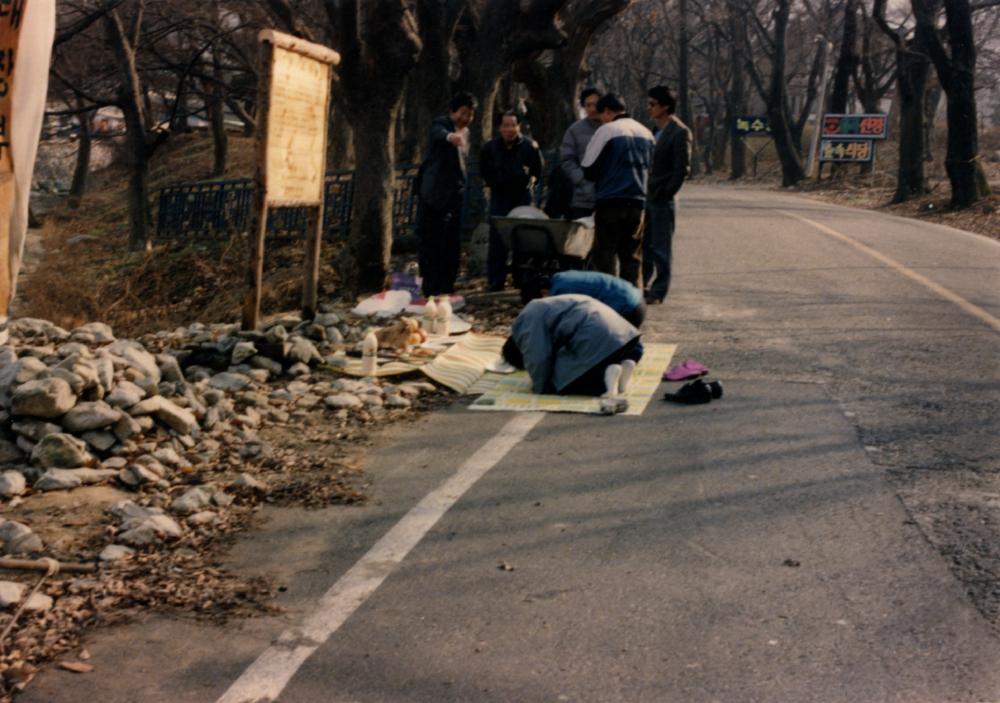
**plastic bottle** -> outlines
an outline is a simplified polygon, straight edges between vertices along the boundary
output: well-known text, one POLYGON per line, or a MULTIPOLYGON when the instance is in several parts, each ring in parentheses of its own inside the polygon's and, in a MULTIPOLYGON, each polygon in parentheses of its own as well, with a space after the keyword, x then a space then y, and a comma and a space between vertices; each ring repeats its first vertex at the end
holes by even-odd
POLYGON ((447 337, 450 333, 450 323, 452 315, 452 308, 449 297, 446 297, 441 299, 437 306, 437 334, 447 337))
POLYGON ((369 376, 375 376, 377 371, 378 364, 377 357, 378 343, 377 338, 374 332, 369 332, 362 342, 362 353, 361 370, 364 375, 369 376))
POLYGON ((424 326, 429 335, 437 334, 437 329, 438 307, 434 297, 432 296, 428 298, 424 308, 424 326))

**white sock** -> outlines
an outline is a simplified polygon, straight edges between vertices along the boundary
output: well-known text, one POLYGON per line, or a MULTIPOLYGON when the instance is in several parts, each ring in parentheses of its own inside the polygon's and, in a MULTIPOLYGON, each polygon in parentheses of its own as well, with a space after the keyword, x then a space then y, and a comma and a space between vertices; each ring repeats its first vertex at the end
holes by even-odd
POLYGON ((622 371, 619 383, 619 393, 623 395, 626 393, 631 380, 632 375, 637 364, 634 360, 628 359, 621 363, 622 371))
POLYGON ((606 391, 603 397, 614 397, 618 396, 618 392, 620 380, 622 373, 622 367, 617 364, 611 364, 606 368, 604 376, 606 391))

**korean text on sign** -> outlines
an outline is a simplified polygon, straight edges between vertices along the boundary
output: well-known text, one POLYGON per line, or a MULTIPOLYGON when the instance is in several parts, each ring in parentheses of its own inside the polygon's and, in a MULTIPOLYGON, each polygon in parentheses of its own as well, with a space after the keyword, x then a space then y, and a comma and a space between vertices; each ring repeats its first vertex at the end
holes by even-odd
POLYGON ((820 160, 826 162, 852 162, 863 163, 872 161, 874 151, 873 141, 867 140, 822 139, 820 149, 820 160))

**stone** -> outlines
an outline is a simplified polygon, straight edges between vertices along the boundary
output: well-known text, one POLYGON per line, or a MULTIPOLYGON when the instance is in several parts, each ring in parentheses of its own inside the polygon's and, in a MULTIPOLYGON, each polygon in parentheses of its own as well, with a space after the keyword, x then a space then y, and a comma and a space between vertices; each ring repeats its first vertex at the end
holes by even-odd
POLYGON ((105 344, 116 341, 116 339, 110 326, 104 323, 98 322, 91 322, 76 328, 70 334, 71 339, 82 341, 86 340, 90 343, 105 344))
POLYGON ((153 456, 149 454, 144 454, 136 459, 134 463, 146 467, 155 473, 158 477, 162 478, 166 476, 168 472, 167 468, 157 459, 153 456))
POLYGON ((117 561, 130 556, 135 553, 135 550, 124 545, 112 544, 106 546, 100 553, 98 558, 102 561, 107 562, 117 561))
POLYGON ((74 433, 86 432, 103 429, 112 426, 118 421, 121 413, 103 401, 83 402, 79 403, 64 415, 62 419, 63 428, 74 433))
POLYGON ((146 397, 146 392, 137 385, 128 381, 122 381, 116 385, 114 389, 108 394, 105 400, 110 405, 122 409, 126 409, 131 407, 138 403, 146 397))
POLYGON ((283 370, 282 364, 267 357, 261 355, 257 355, 250 358, 248 363, 253 369, 266 370, 272 376, 279 377, 283 370))
POLYGON ((67 369, 59 367, 55 367, 47 370, 38 375, 37 378, 60 378, 68 383, 73 393, 78 396, 83 393, 87 386, 86 380, 81 376, 67 369))
POLYGON ((178 467, 188 463, 182 459, 174 449, 167 447, 162 447, 154 452, 152 457, 162 464, 167 464, 174 467, 178 467))
POLYGON ((64 490, 68 490, 79 487, 83 485, 82 477, 78 476, 74 470, 68 469, 50 468, 35 482, 34 486, 35 490, 43 491, 64 490))
POLYGON ((223 508, 230 506, 234 501, 234 497, 226 493, 220 491, 213 494, 212 498, 212 502, 215 506, 223 508))
POLYGON ((107 354, 103 354, 92 360, 98 374, 98 379, 101 385, 106 391, 111 389, 114 385, 114 365, 111 356, 107 354))
POLYGON ((0 546, 3 554, 11 555, 20 554, 27 554, 41 551, 43 547, 42 540, 25 524, 13 521, 2 521, 0 525, 0 546))
POLYGON ((161 380, 177 384, 185 382, 185 378, 179 362, 178 358, 170 354, 160 354, 155 357, 158 364, 161 375, 161 380))
POLYGON ((386 404, 381 396, 376 394, 368 394, 361 396, 364 405, 370 408, 377 407, 382 407, 386 404))
POLYGON ((0 608, 7 608, 20 602, 24 595, 26 588, 24 584, 8 581, 0 581, 0 608))
POLYGON ((101 431, 84 432, 81 437, 88 445, 100 452, 106 452, 112 448, 118 441, 117 437, 113 432, 101 431))
POLYGON ((215 389, 233 393, 245 390, 251 385, 251 379, 247 376, 243 374, 226 372, 222 372, 213 376, 209 382, 210 387, 215 389))
POLYGON ((308 365, 314 362, 322 362, 322 356, 314 344, 304 337, 291 337, 291 347, 287 355, 288 359, 293 362, 298 362, 308 365))
POLYGON ((76 438, 64 433, 57 433, 46 436, 34 447, 31 457, 32 464, 45 468, 59 467, 64 468, 72 468, 87 465, 92 459, 91 455, 87 452, 85 443, 76 438))
POLYGON ((22 473, 15 471, 5 471, 0 476, 0 497, 9 498, 23 494, 26 489, 26 479, 22 473))
POLYGON ((231 359, 231 364, 240 364, 257 355, 258 351, 256 346, 251 342, 240 342, 235 345, 232 352, 231 359))
POLYGON ((198 527, 213 524, 219 521, 219 516, 215 513, 211 511, 201 511, 187 517, 186 521, 189 526, 198 527))
POLYGON ((313 322, 324 327, 329 327, 334 326, 340 323, 340 317, 335 313, 321 313, 314 316, 313 322))
POLYGON ((173 501, 171 505, 171 511, 183 515, 189 515, 197 512, 211 504, 211 494, 201 488, 192 488, 173 501))
POLYGON ((303 362, 297 362, 290 366, 287 372, 288 375, 294 378, 301 378, 309 375, 311 372, 309 365, 303 362))
POLYGON ((139 421, 126 413, 122 413, 120 418, 115 424, 112 431, 114 435, 118 440, 123 442, 134 436, 142 434, 143 430, 139 421))
POLYGON ((343 344, 345 341, 345 337, 339 328, 331 326, 326 328, 327 342, 333 344, 343 344))
POLYGON ((129 462, 123 457, 111 457, 102 462, 102 466, 106 469, 123 469, 129 462))
POLYGON ((18 435, 16 442, 17 447, 26 455, 30 456, 33 451, 36 444, 25 437, 18 435))
POLYGON ((12 399, 12 414, 44 418, 54 418, 62 416, 75 405, 77 398, 66 381, 58 378, 49 378, 30 381, 18 387, 14 392, 12 399))
POLYGON ((47 612, 53 607, 54 603, 53 598, 45 594, 39 592, 31 595, 23 606, 25 612, 47 612))
POLYGON ((0 439, 0 465, 18 463, 24 459, 24 453, 15 443, 4 439, 0 439))
POLYGON ((412 403, 409 399, 400 395, 391 395, 386 397, 384 402, 385 406, 389 408, 402 409, 411 407, 412 403))
POLYGON ((181 526, 174 520, 165 514, 155 514, 145 519, 140 523, 127 529, 118 536, 117 540, 134 547, 140 547, 156 543, 163 539, 180 537, 184 534, 181 526))
POLYGON ((27 438, 33 442, 38 442, 48 435, 63 432, 60 425, 46 422, 42 420, 28 419, 24 419, 12 424, 12 429, 17 433, 27 438))
POLYGON ((324 398, 323 402, 326 407, 335 409, 348 408, 359 408, 363 406, 362 400, 358 396, 348 393, 340 393, 340 394, 329 396, 324 398))
POLYGON ((119 340, 108 347, 109 353, 122 358, 129 367, 138 371, 149 380, 158 385, 161 379, 161 374, 155 358, 138 343, 130 340, 119 340))
POLYGON ((68 331, 47 320, 32 318, 19 318, 10 323, 9 328, 10 332, 16 336, 26 340, 43 339, 59 342, 67 340, 70 336, 68 331))
POLYGON ((231 487, 237 488, 248 489, 263 492, 267 492, 267 487, 268 486, 251 475, 246 473, 242 473, 231 483, 231 487))
POLYGON ((160 396, 155 396, 142 401, 129 409, 129 413, 133 416, 152 415, 158 420, 180 434, 189 434, 198 428, 197 419, 191 412, 160 396))

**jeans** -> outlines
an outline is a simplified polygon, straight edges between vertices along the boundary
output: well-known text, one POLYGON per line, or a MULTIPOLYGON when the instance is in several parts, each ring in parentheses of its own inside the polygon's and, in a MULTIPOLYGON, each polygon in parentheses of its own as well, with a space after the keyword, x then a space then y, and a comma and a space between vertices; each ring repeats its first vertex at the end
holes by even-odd
POLYGON ((667 296, 671 278, 672 242, 675 226, 675 203, 671 201, 663 204, 646 203, 646 229, 643 241, 643 276, 646 282, 648 297, 661 300, 667 296))
POLYGON ((643 204, 639 201, 622 201, 598 202, 595 212, 595 240, 591 254, 594 270, 617 276, 641 289, 643 204))
POLYGON ((459 268, 461 245, 461 215, 462 197, 459 193, 453 200, 452 205, 444 210, 438 210, 422 202, 418 203, 417 216, 418 258, 420 273, 423 279, 423 292, 425 296, 453 293, 459 268))

